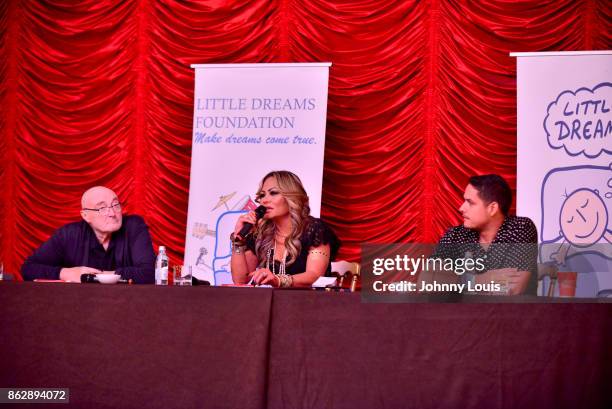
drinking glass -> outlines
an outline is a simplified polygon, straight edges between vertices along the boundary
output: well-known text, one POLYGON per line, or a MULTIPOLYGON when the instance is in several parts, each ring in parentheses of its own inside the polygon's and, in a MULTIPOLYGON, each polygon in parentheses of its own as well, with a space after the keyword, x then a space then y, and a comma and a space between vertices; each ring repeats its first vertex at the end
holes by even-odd
POLYGON ((183 286, 188 286, 192 285, 192 265, 185 265, 181 266, 173 266, 173 273, 174 285, 183 286))

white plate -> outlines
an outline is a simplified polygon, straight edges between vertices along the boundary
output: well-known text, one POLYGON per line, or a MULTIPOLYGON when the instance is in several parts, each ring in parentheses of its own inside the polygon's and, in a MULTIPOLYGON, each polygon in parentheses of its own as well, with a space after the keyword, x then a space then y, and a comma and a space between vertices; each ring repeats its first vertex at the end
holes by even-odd
POLYGON ((120 275, 112 274, 97 274, 96 277, 99 282, 103 284, 116 284, 119 280, 121 277, 120 275))

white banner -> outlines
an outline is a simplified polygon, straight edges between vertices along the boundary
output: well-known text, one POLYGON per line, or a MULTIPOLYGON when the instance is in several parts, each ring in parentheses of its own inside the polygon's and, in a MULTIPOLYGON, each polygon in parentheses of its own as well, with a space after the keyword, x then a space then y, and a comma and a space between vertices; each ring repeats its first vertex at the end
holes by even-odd
POLYGON ((612 144, 612 51, 594 51, 589 52, 533 53, 513 53, 517 58, 517 126, 518 130, 517 153, 517 213, 532 218, 538 227, 542 262, 555 262, 561 270, 579 272, 576 296, 595 296, 600 289, 612 288, 612 144))
POLYGON ((264 175, 273 170, 290 170, 300 177, 309 196, 311 212, 316 218, 320 214, 328 88, 329 63, 309 63, 305 64, 215 64, 195 65, 195 90, 190 189, 184 264, 192 266, 194 276, 218 285, 231 283, 230 259, 231 253, 229 236, 239 215, 256 207, 254 201, 259 182, 264 175))

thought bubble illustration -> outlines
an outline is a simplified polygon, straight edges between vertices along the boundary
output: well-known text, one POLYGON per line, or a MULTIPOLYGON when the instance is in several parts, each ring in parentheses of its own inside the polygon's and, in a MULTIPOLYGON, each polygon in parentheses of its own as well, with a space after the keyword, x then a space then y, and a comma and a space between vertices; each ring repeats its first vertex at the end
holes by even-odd
POLYGON ((543 125, 547 136, 548 144, 554 149, 564 148, 566 153, 571 156, 576 156, 582 154, 589 158, 596 158, 603 153, 612 155, 612 83, 605 82, 597 85, 591 89, 584 87, 575 91, 567 90, 560 93, 556 99, 548 105, 547 112, 543 125))

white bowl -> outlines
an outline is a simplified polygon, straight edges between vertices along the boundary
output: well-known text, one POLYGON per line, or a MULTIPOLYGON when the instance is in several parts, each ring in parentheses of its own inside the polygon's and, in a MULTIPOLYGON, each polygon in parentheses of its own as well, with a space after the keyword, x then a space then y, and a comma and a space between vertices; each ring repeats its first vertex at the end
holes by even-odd
POLYGON ((119 280, 121 277, 120 275, 112 274, 97 274, 96 276, 99 282, 103 284, 116 284, 119 280))

